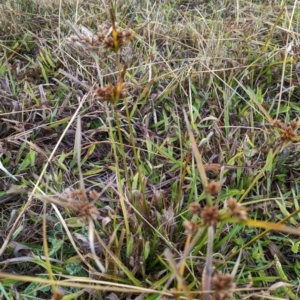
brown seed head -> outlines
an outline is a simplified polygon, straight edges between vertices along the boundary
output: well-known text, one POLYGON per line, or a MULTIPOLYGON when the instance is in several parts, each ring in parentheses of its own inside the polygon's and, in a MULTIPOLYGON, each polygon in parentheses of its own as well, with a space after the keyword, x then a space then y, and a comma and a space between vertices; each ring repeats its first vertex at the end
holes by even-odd
POLYGON ((232 275, 228 274, 218 274, 214 276, 212 280, 212 284, 215 290, 229 290, 234 288, 234 278, 232 275))
POLYGON ((199 226, 198 225, 198 224, 193 221, 185 221, 184 220, 183 225, 185 229, 185 233, 188 234, 192 234, 198 231, 199 226))
POLYGON ((227 206, 234 216, 242 220, 246 220, 247 218, 247 213, 246 208, 241 205, 241 204, 237 202, 235 198, 230 198, 227 202, 227 206))
POLYGON ((273 126, 279 129, 280 137, 281 141, 286 142, 291 141, 291 139, 297 135, 296 131, 297 131, 299 125, 297 119, 291 120, 289 124, 282 123, 280 120, 277 119, 273 121, 273 126))
MULTIPOLYGON (((99 97, 99 100, 103 101, 107 101, 111 103, 113 103, 117 93, 117 85, 116 87, 110 84, 107 85, 103 87, 100 87, 95 90, 95 94, 99 97)), ((125 84, 122 84, 122 87, 119 94, 119 98, 121 99, 127 97, 127 93, 126 86, 125 84)))
POLYGON ((110 49, 114 49, 114 39, 110 36, 108 37, 107 37, 103 40, 103 44, 104 48, 110 49))
POLYGON ((214 226, 218 223, 219 217, 219 211, 217 206, 215 205, 213 206, 208 206, 204 207, 201 213, 201 217, 203 220, 203 222, 209 226, 214 226))
POLYGON ((218 194, 218 193, 220 190, 221 186, 220 182, 212 181, 206 186, 205 190, 208 194, 215 195, 213 194, 218 194))
POLYGON ((93 219, 97 219, 99 212, 97 208, 95 207, 94 203, 92 203, 85 201, 87 202, 83 202, 78 205, 77 208, 79 216, 82 220, 86 220, 88 217, 89 216, 93 218, 93 219))
MULTIPOLYGON (((285 142, 289 141, 294 137, 296 136, 296 132, 293 129, 289 123, 289 125, 283 124, 279 130, 280 134, 280 137, 283 142, 285 142)), ((294 127, 294 124, 293 125, 294 127)))
POLYGON ((212 296, 212 300, 230 300, 232 296, 232 291, 235 287, 234 279, 232 275, 228 274, 222 275, 223 274, 218 274, 213 277, 212 281, 212 285, 215 291, 214 292, 212 296))
POLYGON ((215 292, 210 299, 213 300, 231 300, 232 298, 233 293, 230 291, 218 291, 220 292, 215 292))
POLYGON ((96 190, 93 189, 89 191, 89 196, 91 200, 95 202, 96 201, 99 199, 100 195, 96 190))
POLYGON ((281 120, 277 119, 274 120, 272 125, 277 128, 280 128, 282 124, 281 120))
POLYGON ((200 204, 196 203, 191 203, 189 207, 190 212, 194 215, 197 215, 195 214, 199 215, 201 211, 201 207, 200 204))
POLYGON ((291 121, 290 122, 291 129, 292 128, 295 132, 298 128, 298 123, 296 119, 295 119, 291 121))
POLYGON ((114 51, 118 51, 120 48, 121 47, 129 42, 134 36, 133 32, 132 32, 128 29, 124 29, 118 28, 115 33, 115 36, 113 33, 107 36, 103 39, 103 44, 104 48, 110 49, 114 51))
POLYGON ((128 29, 124 29, 120 28, 116 29, 111 27, 110 25, 105 24, 100 26, 97 32, 94 33, 87 28, 82 26, 78 34, 76 35, 71 35, 69 40, 75 45, 92 49, 99 48, 104 47, 102 48, 109 49, 114 51, 118 51, 122 46, 126 44, 134 37, 134 33, 128 29))
MULTIPOLYGON (((68 189, 64 192, 63 196, 71 210, 73 210, 81 220, 85 221, 88 217, 91 217, 96 220, 99 215, 99 212, 97 208, 94 203, 97 199, 96 199, 91 202, 89 202, 87 198, 86 200, 85 194, 82 190, 78 189, 68 189)), ((92 192, 92 197, 96 197, 96 192, 92 192)))
POLYGON ((101 101, 111 101, 113 99, 114 91, 114 87, 110 84, 107 85, 103 87, 100 87, 95 90, 95 92, 101 101))
POLYGON ((239 203, 237 202, 235 198, 231 198, 227 201, 227 205, 230 210, 233 211, 235 210, 239 203))

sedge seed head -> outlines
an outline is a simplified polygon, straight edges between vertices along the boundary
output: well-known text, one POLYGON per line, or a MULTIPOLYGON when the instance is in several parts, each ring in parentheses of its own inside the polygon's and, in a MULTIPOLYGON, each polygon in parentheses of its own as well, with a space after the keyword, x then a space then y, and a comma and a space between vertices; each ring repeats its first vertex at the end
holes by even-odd
POLYGON ((282 124, 281 120, 277 119, 274 120, 272 125, 277 128, 280 128, 282 124))
POLYGON ((234 279, 232 275, 230 274, 218 274, 214 276, 212 280, 212 284, 216 291, 217 290, 228 290, 234 288, 234 279))
POLYGON ((235 287, 234 278, 232 275, 228 274, 218 274, 213 277, 212 281, 212 285, 215 291, 214 292, 212 296, 212 300, 230 300, 232 297, 232 291, 235 287))
POLYGON ((76 213, 80 220, 84 221, 88 219, 88 217, 91 217, 96 220, 99 215, 99 211, 95 205, 96 200, 98 200, 97 195, 99 198, 99 194, 95 191, 90 191, 89 194, 91 197, 92 201, 90 202, 86 197, 84 192, 80 189, 68 189, 63 193, 63 197, 67 203, 70 209, 74 211, 76 213))
POLYGON ((199 227, 197 223, 193 221, 185 221, 184 220, 183 225, 185 229, 185 233, 188 234, 192 234, 196 232, 197 232, 199 227))
POLYGON ((213 206, 208 206, 204 207, 201 213, 201 217, 204 223, 209 226, 216 226, 219 220, 219 210, 217 206, 215 205, 213 206))
POLYGON ((290 125, 293 130, 296 131, 297 130, 299 125, 298 124, 297 120, 295 119, 294 119, 290 121, 290 125))
POLYGON ((297 131, 299 125, 297 120, 296 119, 292 120, 287 124, 281 122, 280 120, 276 119, 273 122, 273 126, 276 128, 278 128, 280 134, 280 138, 282 142, 287 142, 293 140, 291 139, 297 135, 296 131, 297 131))
POLYGON ((107 86, 97 88, 95 91, 96 96, 98 97, 100 101, 107 101, 111 103, 113 103, 117 93, 118 93, 119 100, 127 97, 127 92, 125 83, 123 83, 119 92, 118 90, 117 92, 118 86, 114 86, 110 84, 106 85, 107 86))
POLYGON ((191 203, 189 207, 189 209, 191 213, 191 214, 196 215, 200 215, 201 211, 201 207, 199 203, 191 203))
POLYGON ((235 198, 230 198, 227 202, 227 206, 234 216, 242 220, 246 220, 247 218, 247 211, 245 207, 243 207, 240 203, 239 204, 235 198))
POLYGON ((213 194, 218 194, 218 193, 220 190, 221 186, 220 182, 217 182, 213 180, 214 181, 212 181, 206 186, 205 190, 208 194, 215 195, 213 194))

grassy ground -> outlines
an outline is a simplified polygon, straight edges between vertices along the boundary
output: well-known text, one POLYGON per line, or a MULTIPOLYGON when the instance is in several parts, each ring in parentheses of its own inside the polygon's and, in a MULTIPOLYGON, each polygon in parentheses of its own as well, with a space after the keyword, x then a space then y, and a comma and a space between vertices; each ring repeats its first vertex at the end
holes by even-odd
POLYGON ((299 280, 300 274, 299 251, 300 139, 297 134, 300 108, 299 77, 299 33, 300 15, 297 1, 225 1, 118 1, 112 5, 109 1, 59 1, 10 0, 0 3, 0 176, 0 247, 0 299, 272 299, 299 299, 299 280))

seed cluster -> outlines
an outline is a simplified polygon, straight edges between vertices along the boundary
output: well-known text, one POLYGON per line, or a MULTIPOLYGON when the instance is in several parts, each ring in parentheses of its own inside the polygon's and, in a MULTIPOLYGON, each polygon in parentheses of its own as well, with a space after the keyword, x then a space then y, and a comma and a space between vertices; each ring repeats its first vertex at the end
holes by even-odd
POLYGON ((215 291, 214 292, 211 299, 214 300, 230 300, 232 296, 232 291, 235 287, 234 279, 232 275, 228 274, 218 274, 213 277, 212 282, 213 287, 215 291))
POLYGON ((213 180, 209 183, 208 184, 205 189, 205 190, 208 194, 215 195, 213 194, 218 194, 218 193, 220 190, 221 186, 220 182, 217 182, 213 180))
POLYGON ((246 220, 247 218, 247 212, 245 207, 243 207, 240 203, 239 204, 235 198, 230 198, 227 202, 227 206, 234 216, 242 220, 246 220))
POLYGON ((219 220, 219 210, 217 206, 218 205, 213 205, 215 206, 205 206, 202 211, 200 215, 204 223, 208 225, 209 226, 216 226, 219 220))
POLYGON ((199 203, 191 203, 189 207, 189 209, 191 213, 191 214, 196 215, 200 215, 202 209, 199 203))
POLYGON ((102 101, 114 102, 116 98, 121 99, 126 98, 127 96, 127 92, 125 83, 124 85, 123 83, 120 90, 118 90, 118 85, 116 86, 111 85, 113 84, 109 84, 103 87, 96 88, 95 93, 96 96, 102 101))
MULTIPOLYGON (((197 215, 202 219, 203 223, 209 226, 216 226, 219 220, 219 210, 217 205, 211 206, 206 206, 203 208, 197 203, 192 203, 189 207, 190 212, 194 215, 197 215)), ((190 233, 195 231, 196 226, 193 221, 186 221, 184 225, 186 232, 190 233)))
POLYGON ((197 232, 199 228, 199 226, 196 222, 192 221, 185 221, 184 220, 183 225, 185 229, 185 233, 188 234, 192 234, 197 232))
POLYGON ((276 128, 278 128, 280 135, 280 139, 284 142, 292 141, 290 140, 297 135, 296 131, 297 131, 299 125, 297 121, 295 119, 289 122, 289 124, 282 123, 279 119, 277 119, 273 121, 273 126, 276 128))
POLYGON ((96 206, 95 207, 95 203, 99 198, 99 194, 95 191, 93 190, 89 191, 89 197, 91 200, 90 202, 86 197, 84 192, 80 189, 66 189, 63 194, 62 197, 68 204, 71 210, 72 210, 76 213, 77 213, 80 220, 84 221, 88 219, 88 217, 91 217, 96 220, 99 215, 99 212, 96 206))
POLYGON ((129 42, 134 36, 133 32, 128 29, 117 28, 113 28, 109 25, 105 24, 106 25, 102 25, 96 33, 91 32, 90 30, 85 27, 81 26, 80 31, 77 35, 71 35, 69 39, 74 45, 93 49, 102 48, 109 49, 114 51, 118 51, 121 47, 129 42))

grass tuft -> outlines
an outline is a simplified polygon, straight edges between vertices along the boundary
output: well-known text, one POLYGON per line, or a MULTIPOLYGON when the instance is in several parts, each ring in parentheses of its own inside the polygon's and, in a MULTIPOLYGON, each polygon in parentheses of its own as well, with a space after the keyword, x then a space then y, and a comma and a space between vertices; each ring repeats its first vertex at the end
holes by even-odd
POLYGON ((0 4, 0 212, 0 299, 223 299, 299 299, 298 280, 300 274, 299 253, 299 150, 299 55, 298 30, 300 17, 298 1, 134 1, 91 1, 69 0, 61 1, 9 0, 0 4))

